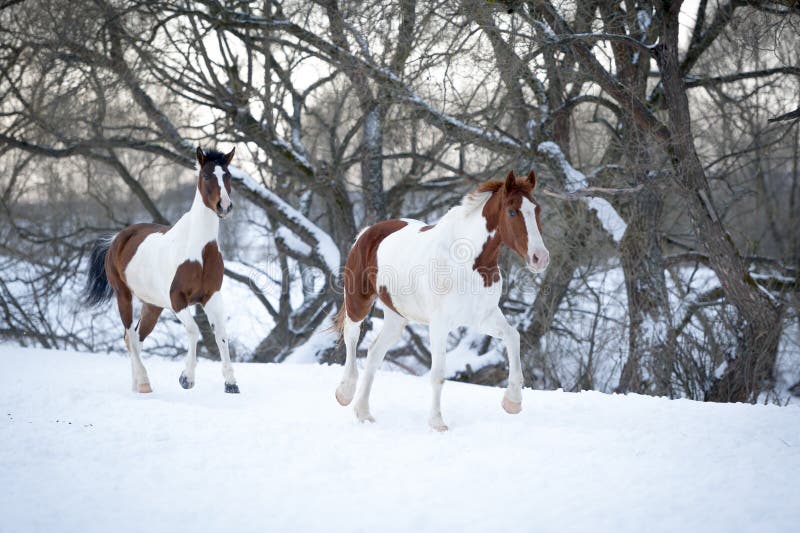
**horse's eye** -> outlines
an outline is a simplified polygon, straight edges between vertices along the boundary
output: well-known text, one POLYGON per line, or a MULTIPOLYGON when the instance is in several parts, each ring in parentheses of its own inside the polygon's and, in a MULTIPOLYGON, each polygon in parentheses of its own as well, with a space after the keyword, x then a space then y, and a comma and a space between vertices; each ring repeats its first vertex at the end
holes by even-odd
POLYGON ((517 214, 515 209, 509 209, 508 213, 510 217, 515 217, 516 215, 517 214))

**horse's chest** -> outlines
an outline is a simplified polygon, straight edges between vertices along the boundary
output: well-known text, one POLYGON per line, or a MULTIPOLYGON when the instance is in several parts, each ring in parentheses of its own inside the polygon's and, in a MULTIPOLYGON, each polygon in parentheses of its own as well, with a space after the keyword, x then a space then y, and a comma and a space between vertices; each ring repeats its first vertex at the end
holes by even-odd
POLYGON ((202 251, 201 260, 189 259, 178 265, 169 292, 172 309, 177 312, 192 304, 198 303, 204 305, 214 293, 220 290, 222 283, 224 266, 222 257, 215 240, 206 244, 202 251))

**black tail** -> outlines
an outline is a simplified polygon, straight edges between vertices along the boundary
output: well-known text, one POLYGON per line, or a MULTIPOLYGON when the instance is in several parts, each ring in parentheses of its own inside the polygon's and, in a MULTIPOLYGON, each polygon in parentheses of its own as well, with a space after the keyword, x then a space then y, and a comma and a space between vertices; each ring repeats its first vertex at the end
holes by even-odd
POLYGON ((105 267, 105 259, 114 236, 106 236, 99 239, 96 243, 91 254, 87 282, 84 291, 84 304, 90 307, 95 307, 109 300, 113 295, 113 290, 108 282, 105 267))

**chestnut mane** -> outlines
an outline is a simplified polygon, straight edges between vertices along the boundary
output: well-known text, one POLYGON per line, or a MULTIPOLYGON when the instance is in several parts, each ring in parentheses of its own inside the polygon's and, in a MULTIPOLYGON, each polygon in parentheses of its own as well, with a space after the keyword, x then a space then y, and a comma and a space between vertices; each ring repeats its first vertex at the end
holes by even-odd
MULTIPOLYGON (((482 193, 487 192, 492 193, 496 192, 504 185, 505 180, 492 179, 479 184, 475 192, 478 193, 482 193)), ((518 177, 515 181, 515 188, 527 196, 531 195, 533 188, 528 180, 523 178, 518 177)))

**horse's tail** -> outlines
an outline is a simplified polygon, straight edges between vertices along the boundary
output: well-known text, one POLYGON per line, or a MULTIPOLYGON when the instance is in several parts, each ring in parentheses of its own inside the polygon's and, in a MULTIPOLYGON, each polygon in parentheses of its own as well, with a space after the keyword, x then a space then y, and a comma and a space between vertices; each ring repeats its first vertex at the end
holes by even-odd
POLYGON ((102 237, 96 242, 91 252, 87 282, 84 289, 84 304, 90 307, 95 307, 109 300, 113 295, 113 290, 108 281, 105 268, 105 264, 107 253, 115 236, 111 235, 102 237))
POLYGON ((343 333, 346 315, 345 302, 343 298, 342 304, 334 318, 333 324, 330 329, 338 333, 340 337, 344 334, 343 333))

